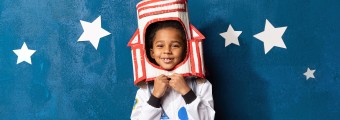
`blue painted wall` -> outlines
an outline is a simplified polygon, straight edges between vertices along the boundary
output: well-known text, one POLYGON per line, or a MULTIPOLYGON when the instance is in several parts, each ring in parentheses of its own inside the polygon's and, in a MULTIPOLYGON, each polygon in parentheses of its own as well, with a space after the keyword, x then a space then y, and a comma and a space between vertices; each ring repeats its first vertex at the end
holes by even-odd
MULTIPOLYGON (((221 120, 334 120, 340 119, 340 21, 340 2, 336 0, 197 0, 189 0, 190 21, 206 36, 204 47, 206 66, 208 73, 208 78, 213 85, 213 92, 215 101, 216 119, 221 120), (288 49, 274 48, 265 55, 262 42, 252 36, 264 30, 265 19, 269 20, 275 27, 288 26, 283 38, 288 49), (234 29, 243 32, 239 38, 240 46, 232 45, 224 48, 224 40, 219 34, 226 31, 229 24, 233 24, 234 29), (317 70, 314 74, 316 78, 307 80, 303 74, 308 67, 317 70)), ((74 120, 99 119, 129 119, 136 89, 133 85, 130 49, 127 44, 137 27, 137 23, 135 6, 140 0, 56 0, 52 1, 38 0, 0 0, 0 119, 27 119, 31 120, 40 119, 70 119, 74 120), (89 42, 77 42, 83 31, 80 20, 91 22, 99 16, 102 16, 102 27, 112 34, 101 39, 99 46, 97 51, 89 42), (32 57, 32 65, 25 63, 16 64, 17 57, 12 50, 21 48, 24 41, 29 48, 37 51, 32 57)))

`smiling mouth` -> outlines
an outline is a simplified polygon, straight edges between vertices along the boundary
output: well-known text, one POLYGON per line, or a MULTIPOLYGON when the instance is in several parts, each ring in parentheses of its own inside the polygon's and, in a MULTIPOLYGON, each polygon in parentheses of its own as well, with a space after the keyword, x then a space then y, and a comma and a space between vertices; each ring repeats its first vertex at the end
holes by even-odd
POLYGON ((173 58, 161 58, 164 63, 169 63, 173 61, 175 59, 173 58))

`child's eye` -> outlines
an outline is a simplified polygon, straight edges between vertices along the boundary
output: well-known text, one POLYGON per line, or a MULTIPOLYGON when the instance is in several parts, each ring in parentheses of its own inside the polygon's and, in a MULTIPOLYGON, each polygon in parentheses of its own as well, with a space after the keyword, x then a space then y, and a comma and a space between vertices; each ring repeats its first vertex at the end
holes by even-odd
POLYGON ((159 48, 163 47, 163 45, 156 45, 157 48, 159 48))
POLYGON ((181 46, 177 44, 171 46, 177 48, 181 46))

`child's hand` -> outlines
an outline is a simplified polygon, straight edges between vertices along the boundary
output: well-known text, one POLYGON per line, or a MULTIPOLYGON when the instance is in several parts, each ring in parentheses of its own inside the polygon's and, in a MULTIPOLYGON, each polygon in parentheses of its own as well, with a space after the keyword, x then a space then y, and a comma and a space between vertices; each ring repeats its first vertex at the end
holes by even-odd
POLYGON ((169 82, 169 84, 174 90, 178 92, 182 95, 184 95, 190 91, 191 90, 189 86, 187 84, 182 75, 176 74, 176 73, 174 74, 170 76, 168 76, 172 79, 169 82))
POLYGON ((163 96, 169 85, 169 82, 168 77, 162 74, 162 75, 159 76, 155 78, 154 83, 154 88, 153 93, 152 93, 155 97, 160 98, 163 96))

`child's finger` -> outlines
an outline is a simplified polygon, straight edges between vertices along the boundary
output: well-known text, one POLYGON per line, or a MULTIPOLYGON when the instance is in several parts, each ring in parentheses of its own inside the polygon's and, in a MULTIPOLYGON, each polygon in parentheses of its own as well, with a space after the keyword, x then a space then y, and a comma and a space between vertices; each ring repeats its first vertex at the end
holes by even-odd
POLYGON ((175 73, 170 76, 172 77, 179 76, 180 74, 175 73))

